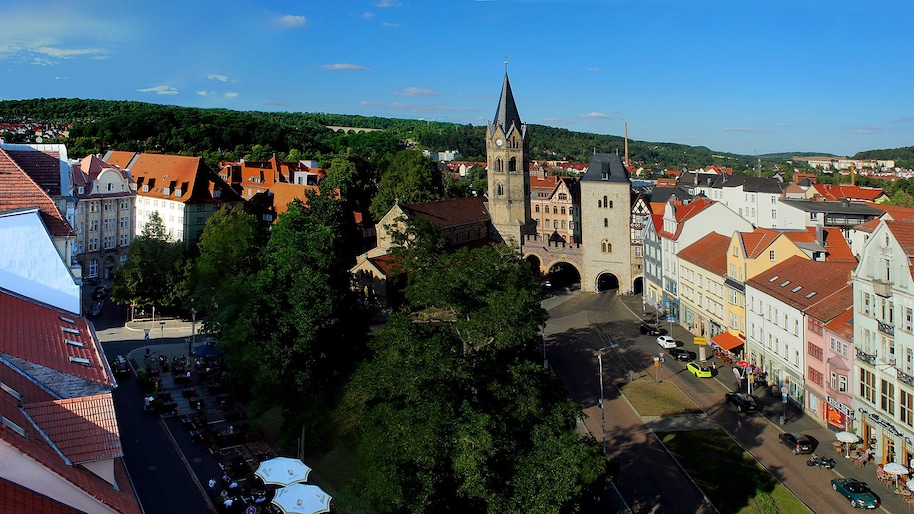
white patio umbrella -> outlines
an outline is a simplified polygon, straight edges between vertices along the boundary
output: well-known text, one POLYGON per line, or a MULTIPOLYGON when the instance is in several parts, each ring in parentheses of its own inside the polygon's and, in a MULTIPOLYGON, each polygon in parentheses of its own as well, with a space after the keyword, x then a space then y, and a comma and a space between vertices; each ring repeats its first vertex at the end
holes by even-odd
POLYGON ((297 483, 278 489, 271 503, 281 509, 284 514, 316 514, 329 512, 330 508, 331 497, 319 487, 314 485, 297 483))
POLYGON ((883 465, 883 472, 893 475, 895 479, 895 488, 897 489, 898 476, 908 474, 909 472, 908 468, 900 463, 893 462, 883 465))
POLYGON ((285 486, 299 482, 303 482, 307 480, 312 469, 297 458, 277 457, 260 463, 254 474, 266 484, 272 484, 285 486))
POLYGON ((851 432, 844 431, 840 431, 835 434, 836 439, 846 444, 845 445, 845 457, 848 458, 849 456, 849 443, 854 443, 859 441, 859 436, 851 432))

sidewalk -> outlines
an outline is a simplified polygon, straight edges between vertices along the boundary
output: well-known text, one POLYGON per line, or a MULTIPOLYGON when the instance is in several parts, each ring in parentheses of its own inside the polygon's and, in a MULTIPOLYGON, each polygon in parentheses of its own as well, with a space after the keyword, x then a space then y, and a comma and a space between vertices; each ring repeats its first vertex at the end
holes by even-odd
MULTIPOLYGON (((772 394, 770 388, 758 387, 753 389, 753 395, 757 401, 760 413, 769 425, 764 429, 777 434, 788 432, 808 434, 817 444, 814 455, 835 459, 836 467, 830 472, 814 468, 800 469, 800 473, 789 473, 784 463, 789 462, 795 469, 799 458, 803 460, 801 468, 805 468, 806 455, 795 457, 778 443, 775 436, 761 448, 757 439, 747 443, 731 431, 731 436, 738 442, 759 462, 777 478, 802 501, 810 506, 817 504, 817 498, 806 497, 799 489, 807 490, 810 480, 809 469, 817 471, 814 488, 817 495, 839 495, 830 490, 829 479, 837 477, 850 477, 866 483, 880 498, 885 512, 901 512, 909 508, 894 491, 881 485, 876 478, 876 461, 862 467, 855 464, 853 459, 847 459, 835 454, 832 444, 835 439, 835 431, 805 412, 794 402, 783 403, 780 394, 772 394), (781 415, 785 417, 785 425, 780 424, 781 415), (769 443, 778 446, 769 451, 769 443)), ((738 386, 731 370, 734 365, 718 365, 719 374, 713 379, 727 390, 735 390, 738 386)), ((622 301, 635 316, 642 308, 640 296, 619 296, 622 301)), ((674 324, 675 338, 679 340, 687 339, 691 334, 678 324, 674 324)), ((647 305, 645 317, 654 315, 656 310, 647 305)), ((692 398, 702 407, 703 399, 692 398)))

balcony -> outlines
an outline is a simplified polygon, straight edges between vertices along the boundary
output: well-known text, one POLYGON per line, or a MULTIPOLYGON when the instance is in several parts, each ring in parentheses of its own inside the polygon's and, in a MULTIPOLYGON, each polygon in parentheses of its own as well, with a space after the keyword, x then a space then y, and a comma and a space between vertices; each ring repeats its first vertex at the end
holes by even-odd
POLYGON ((873 280, 872 284, 875 294, 884 298, 888 298, 892 296, 892 283, 880 280, 873 280))
POLYGON ((878 332, 889 336, 894 337, 894 326, 877 320, 878 326, 878 332))
POLYGON ((876 356, 875 354, 870 354, 866 353, 859 349, 856 349, 856 355, 857 359, 862 361, 872 366, 875 366, 876 356))
POLYGON ((908 374, 898 370, 897 373, 897 378, 901 381, 905 383, 910 386, 914 386, 914 376, 908 374))

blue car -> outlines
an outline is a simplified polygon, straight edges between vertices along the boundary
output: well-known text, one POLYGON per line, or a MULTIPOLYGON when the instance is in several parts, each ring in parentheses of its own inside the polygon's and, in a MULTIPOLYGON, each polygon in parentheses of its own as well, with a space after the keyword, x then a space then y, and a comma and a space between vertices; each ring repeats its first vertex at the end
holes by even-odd
POLYGON ((867 484, 852 478, 836 478, 831 480, 832 489, 840 493, 850 501, 851 506, 855 508, 874 509, 878 508, 880 504, 880 498, 869 489, 867 484))

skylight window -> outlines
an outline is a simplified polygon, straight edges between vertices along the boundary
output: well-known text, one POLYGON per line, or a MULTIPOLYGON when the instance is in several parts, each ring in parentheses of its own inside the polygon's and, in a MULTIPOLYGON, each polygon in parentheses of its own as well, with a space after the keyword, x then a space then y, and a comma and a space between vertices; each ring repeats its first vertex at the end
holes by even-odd
POLYGON ((791 290, 793 291, 791 292, 795 293, 802 289, 802 286, 797 286, 791 290))
POLYGON ((768 280, 770 281, 768 282, 773 282, 777 280, 779 277, 776 275, 774 276, 768 280))
POLYGON ((80 334, 79 330, 67 327, 62 327, 63 332, 76 335, 80 335, 80 334))
POLYGON ((20 393, 19 393, 14 389, 8 385, 0 381, 0 389, 6 392, 15 398, 18 402, 22 402, 22 397, 20 393))
POLYGON ((73 340, 69 339, 65 339, 65 342, 69 345, 76 346, 81 348, 84 347, 84 344, 80 342, 73 340))
POLYGON ((79 357, 71 356, 69 358, 70 362, 77 364, 79 364, 85 366, 89 366, 90 362, 88 359, 79 357))
POLYGON ((808 293, 805 297, 807 300, 817 294, 816 293, 816 292, 815 291, 808 293))
POLYGON ((17 433, 22 437, 27 438, 27 435, 24 429, 15 423, 4 416, 0 416, 0 422, 8 428, 17 433))
POLYGON ((788 280, 780 284, 780 287, 784 287, 789 284, 790 284, 790 281, 788 280))
POLYGON ((75 324, 75 321, 69 318, 63 316, 59 316, 59 318, 60 320, 71 324, 75 324))

